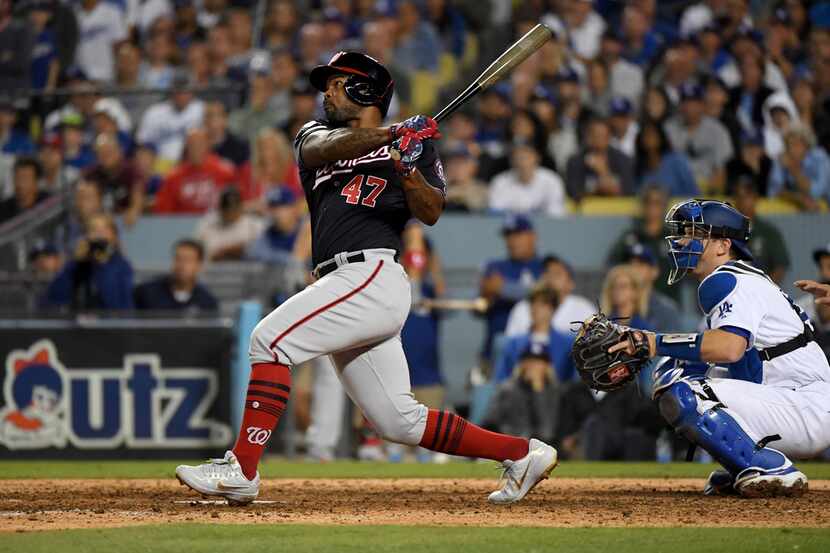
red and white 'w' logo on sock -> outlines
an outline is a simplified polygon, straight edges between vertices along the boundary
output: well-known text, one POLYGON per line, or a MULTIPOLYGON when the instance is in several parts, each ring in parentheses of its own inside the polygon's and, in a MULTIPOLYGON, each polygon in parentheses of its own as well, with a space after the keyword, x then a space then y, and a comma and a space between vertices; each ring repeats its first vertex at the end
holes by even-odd
POLYGON ((271 435, 272 431, 253 426, 246 429, 248 436, 247 438, 249 443, 257 445, 265 445, 268 441, 271 435))
POLYGON ((289 399, 291 376, 289 367, 275 363, 259 363, 253 365, 247 393, 242 423, 233 452, 236 456, 246 478, 251 479, 256 475, 256 468, 268 441, 289 399))

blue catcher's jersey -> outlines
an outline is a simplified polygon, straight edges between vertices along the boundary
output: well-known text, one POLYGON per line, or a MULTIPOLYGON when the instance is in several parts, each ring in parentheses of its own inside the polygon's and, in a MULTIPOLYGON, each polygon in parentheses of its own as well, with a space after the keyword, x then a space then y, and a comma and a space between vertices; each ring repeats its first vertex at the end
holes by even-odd
POLYGON ((728 329, 747 338, 748 348, 743 358, 738 362, 726 365, 731 377, 769 385, 796 388, 818 381, 830 382, 830 366, 820 347, 814 342, 766 362, 762 361, 758 351, 781 344, 801 334, 810 323, 807 317, 777 285, 762 271, 742 261, 731 261, 719 267, 703 280, 698 289, 699 304, 705 315, 708 329, 728 329))

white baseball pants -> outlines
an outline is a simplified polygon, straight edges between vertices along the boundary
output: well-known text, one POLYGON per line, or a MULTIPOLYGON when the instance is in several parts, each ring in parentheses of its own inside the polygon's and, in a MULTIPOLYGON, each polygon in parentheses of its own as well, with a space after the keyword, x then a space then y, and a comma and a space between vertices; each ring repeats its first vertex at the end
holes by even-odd
POLYGON ((281 305, 264 318, 255 328, 251 338, 250 351, 251 363, 278 363, 295 365, 329 354, 345 390, 384 439, 411 445, 419 444, 425 430, 428 408, 415 400, 410 387, 409 372, 399 335, 412 303, 409 280, 403 268, 394 261, 394 251, 385 249, 363 250, 367 261, 342 265, 281 305))
MULTIPOLYGON (((830 383, 816 382, 804 387, 795 389, 769 386, 740 380, 714 378, 707 380, 714 393, 727 410, 755 442, 769 436, 780 435, 780 440, 769 442, 769 446, 795 458, 809 458, 819 454, 830 446, 830 383)), ((712 406, 713 402, 701 401, 701 408, 706 409, 712 406)))
POLYGON ((306 441, 311 454, 322 459, 333 458, 337 444, 340 438, 345 410, 345 394, 342 386, 339 381, 337 372, 328 356, 321 356, 312 361, 312 370, 313 378, 310 413, 310 425, 306 434, 306 441))

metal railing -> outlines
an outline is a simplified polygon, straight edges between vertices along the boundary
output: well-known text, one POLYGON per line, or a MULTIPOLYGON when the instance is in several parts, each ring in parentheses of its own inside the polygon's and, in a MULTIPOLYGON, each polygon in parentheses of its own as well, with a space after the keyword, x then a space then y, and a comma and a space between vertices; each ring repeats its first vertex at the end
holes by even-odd
POLYGON ((35 241, 43 239, 59 245, 64 235, 63 231, 67 213, 67 203, 65 194, 57 194, 48 198, 31 208, 0 225, 0 270, 9 271, 22 271, 27 267, 28 253, 35 241))

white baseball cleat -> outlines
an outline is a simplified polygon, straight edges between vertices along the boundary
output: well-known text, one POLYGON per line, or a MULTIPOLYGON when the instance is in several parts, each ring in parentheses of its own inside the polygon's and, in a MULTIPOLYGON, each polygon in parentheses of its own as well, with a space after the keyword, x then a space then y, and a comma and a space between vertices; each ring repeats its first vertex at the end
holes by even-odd
POLYGON ((741 496, 751 498, 782 497, 800 497, 808 490, 808 481, 805 475, 790 465, 786 470, 775 473, 747 470, 740 474, 733 485, 741 496))
POLYGON ((181 465, 176 468, 176 476, 180 483, 205 496, 217 496, 225 498, 230 505, 244 505, 250 503, 259 495, 260 477, 258 472, 253 480, 248 480, 243 473, 236 457, 232 451, 227 451, 223 459, 209 459, 207 463, 196 466, 181 465))
POLYGON ((504 469, 501 488, 491 493, 488 498, 491 503, 498 504, 508 504, 517 502, 523 498, 541 481, 547 478, 552 470, 558 465, 558 455, 556 449, 536 439, 530 439, 529 444, 529 451, 526 456, 516 461, 506 460, 502 463, 504 469))

